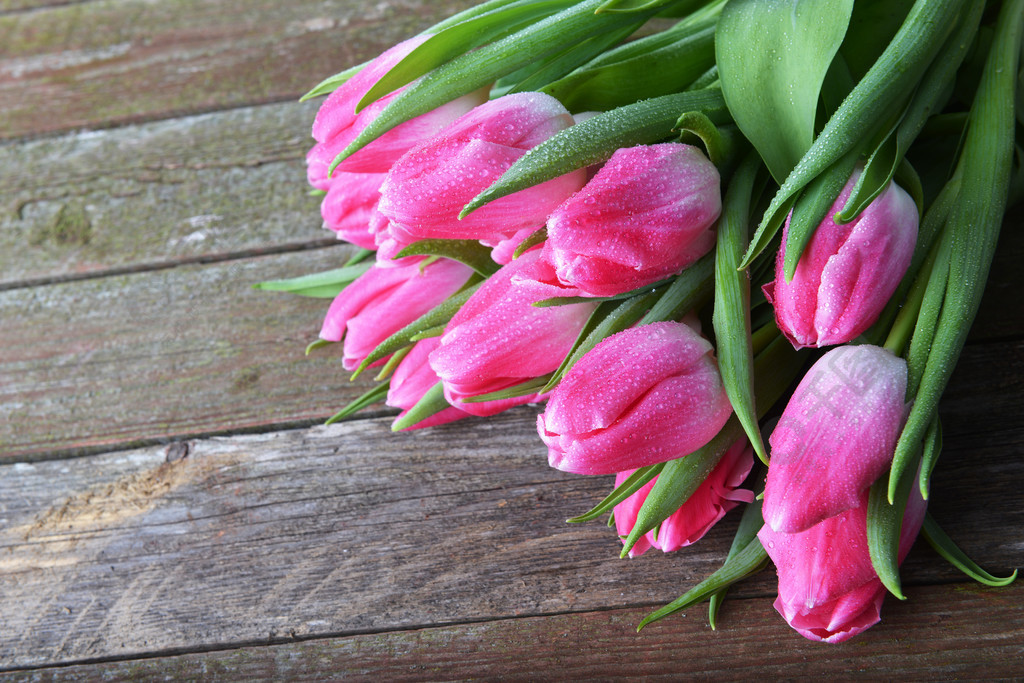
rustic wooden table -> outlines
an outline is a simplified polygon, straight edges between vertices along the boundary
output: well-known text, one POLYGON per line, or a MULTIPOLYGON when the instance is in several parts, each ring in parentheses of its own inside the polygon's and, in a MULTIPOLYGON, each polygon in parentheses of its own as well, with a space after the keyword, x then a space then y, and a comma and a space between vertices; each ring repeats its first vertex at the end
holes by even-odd
MULTIPOLYGON (((712 633, 701 605, 635 634, 638 619, 706 576, 722 561, 736 523, 728 519, 696 546, 679 554, 617 560, 619 541, 603 524, 566 525, 610 489, 610 479, 570 476, 548 469, 529 408, 398 437, 389 432, 391 413, 382 409, 327 428, 319 425, 366 386, 350 383, 330 351, 304 357, 304 346, 315 336, 327 302, 250 290, 250 283, 336 267, 348 252, 320 229, 317 202, 305 194, 303 157, 317 103, 296 103, 307 87, 468 4, 467 0, 291 0, 0 0, 0 660, 0 671, 31 680, 139 677, 331 679, 602 678, 614 675, 735 678, 863 675, 871 678, 1024 677, 1024 585, 990 590, 971 584, 920 542, 903 567, 908 601, 887 600, 881 625, 840 647, 813 644, 792 633, 772 609, 774 574, 770 569, 735 589, 712 633)), ((971 556, 996 573, 1024 565, 1024 349, 1021 312, 1022 211, 1010 215, 982 310, 943 404, 945 450, 933 488, 932 513, 971 556)))

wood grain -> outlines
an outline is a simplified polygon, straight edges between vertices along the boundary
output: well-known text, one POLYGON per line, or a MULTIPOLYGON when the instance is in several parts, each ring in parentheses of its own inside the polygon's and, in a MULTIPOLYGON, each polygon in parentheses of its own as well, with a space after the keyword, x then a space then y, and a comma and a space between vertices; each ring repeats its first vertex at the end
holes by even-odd
MULTIPOLYGON (((0 660, 8 668, 279 642, 298 637, 324 637, 635 606, 653 607, 673 599, 720 565, 736 525, 730 516, 701 542, 679 553, 618 560, 618 539, 603 524, 567 525, 563 520, 588 508, 609 490, 610 478, 567 475, 548 468, 533 426, 533 411, 526 408, 498 416, 397 436, 390 434, 387 419, 370 419, 323 427, 190 441, 187 448, 148 448, 76 459, 0 465, 0 621, 0 660)), ((932 507, 949 534, 980 562, 997 572, 1023 564, 1024 465, 1020 457, 992 451, 974 455, 969 471, 941 470, 936 478, 932 507), (986 486, 997 475, 1005 482, 996 501, 986 486)), ((907 586, 961 580, 922 543, 902 567, 907 586)), ((735 589, 735 595, 768 599, 774 591, 771 572, 764 572, 735 589)), ((983 636, 993 639, 1004 630, 1001 622, 989 622, 983 636)), ((963 445, 951 439, 947 457, 963 456, 963 445)))
MULTIPOLYGON (((147 0, 95 0, 0 15, 0 139, 89 127, 102 127, 298 97, 326 77, 368 59, 426 27, 474 3, 469 0, 391 0, 369 3, 335 0, 296 0, 284 3, 273 0, 192 0, 153 3, 147 0)), ((30 6, 16 0, 11 9, 30 6)))
POLYGON ((788 629, 765 598, 727 601, 718 631, 710 631, 699 608, 652 625, 637 635, 635 626, 646 610, 617 610, 487 622, 186 655, 43 670, 12 676, 13 680, 51 681, 204 679, 209 680, 259 680, 350 681, 487 680, 521 680, 542 681, 631 679, 686 680, 752 680, 769 674, 774 680, 812 679, 823 676, 863 680, 1019 679, 1024 673, 1024 623, 1019 608, 1024 595, 1024 586, 991 590, 956 585, 911 589, 907 603, 888 602, 883 610, 883 622, 854 640, 837 646, 807 642, 788 629))
POLYGON ((101 274, 115 269, 155 267, 169 263, 330 241, 334 235, 322 229, 317 200, 307 195, 304 156, 311 140, 309 130, 318 105, 289 103, 247 108, 97 132, 72 134, 0 147, 0 284, 1 288, 101 274))
POLYGON ((307 357, 303 349, 316 337, 329 301, 250 289, 252 283, 340 267, 351 253, 345 246, 101 278, 0 292, 0 458, 52 457, 199 434, 325 419, 368 388, 368 382, 350 383, 340 364, 340 352, 325 348, 307 357))

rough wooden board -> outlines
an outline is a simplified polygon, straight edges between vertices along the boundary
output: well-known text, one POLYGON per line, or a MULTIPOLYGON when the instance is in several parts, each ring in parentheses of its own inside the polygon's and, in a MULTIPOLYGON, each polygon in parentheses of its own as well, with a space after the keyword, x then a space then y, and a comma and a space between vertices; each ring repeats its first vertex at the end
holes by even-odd
POLYGON ((835 646, 808 642, 787 628, 766 598, 727 601, 718 631, 710 631, 700 608, 666 619, 636 634, 635 627, 645 610, 619 610, 508 620, 215 652, 32 671, 13 675, 13 680, 54 681, 119 680, 333 680, 402 681, 435 680, 605 680, 618 677, 652 679, 753 680, 768 675, 773 679, 808 679, 823 676, 869 680, 890 679, 913 680, 1017 678, 1024 675, 1024 622, 1019 607, 1024 597, 1024 586, 992 589, 956 585, 911 589, 907 603, 888 602, 884 608, 882 622, 852 641, 835 646))
POLYGON ((247 108, 97 132, 73 134, 0 147, 0 286, 88 275, 119 268, 127 268, 329 240, 334 236, 322 228, 317 199, 307 195, 304 155, 311 141, 309 130, 318 105, 290 103, 247 108))
MULTIPOLYGON (((528 415, 522 411, 468 427, 453 425, 397 438, 390 434, 385 420, 362 420, 332 427, 195 442, 188 457, 170 465, 159 448, 78 459, 4 466, 0 481, 4 528, 0 535, 0 661, 9 667, 230 643, 267 642, 299 635, 349 633, 477 619, 556 612, 671 599, 677 588, 664 582, 671 559, 655 555, 643 562, 617 560, 615 535, 600 524, 568 527, 563 520, 601 497, 608 480, 564 475, 546 467, 528 415)), ((721 555, 728 540, 723 536, 694 550, 678 579, 692 578, 721 555)))
POLYGON ((342 265, 351 251, 340 245, 322 249, 28 288, 0 292, 0 460, 29 455, 50 457, 57 452, 73 452, 214 431, 219 432, 327 418, 368 387, 368 382, 350 383, 335 349, 323 349, 306 358, 304 347, 315 338, 330 300, 251 290, 252 283, 327 270, 342 265))
POLYGON ((326 77, 365 60, 430 25, 472 4, 471 0, 390 0, 368 3, 357 0, 297 0, 285 3, 274 0, 181 0, 174 2, 152 2, 148 0, 98 0, 0 16, 0 137, 7 138, 86 127, 113 125, 298 97, 326 77))
MULTIPOLYGON (((182 451, 155 447, 76 459, 0 465, 0 624, 0 663, 17 667, 278 642, 294 637, 335 636, 485 620, 665 603, 718 567, 736 528, 733 514, 699 543, 677 554, 650 553, 634 560, 617 560, 618 540, 603 524, 567 525, 563 520, 588 508, 609 490, 610 478, 566 475, 548 468, 533 426, 533 411, 523 408, 508 414, 397 436, 390 434, 386 419, 362 420, 326 427, 192 441, 186 458, 167 463, 182 451)), ((1014 450, 978 454, 968 471, 941 470, 936 478, 934 511, 963 549, 994 571, 1024 564, 1024 466, 1019 442, 1014 450), (1006 481, 998 502, 979 494, 994 475, 1006 481)), ((903 566, 906 586, 954 580, 959 576, 921 543, 903 566)), ((764 572, 734 590, 735 595, 769 597, 774 591, 771 572, 764 572)), ((963 444, 951 438, 948 452, 962 455, 963 444)), ((1002 624, 991 622, 986 638, 1002 632, 1002 624)))

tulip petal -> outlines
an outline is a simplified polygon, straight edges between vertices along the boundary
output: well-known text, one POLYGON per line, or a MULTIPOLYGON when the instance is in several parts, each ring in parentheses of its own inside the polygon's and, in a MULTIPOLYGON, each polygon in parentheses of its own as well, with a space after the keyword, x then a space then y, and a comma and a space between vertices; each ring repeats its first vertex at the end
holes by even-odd
POLYGON ((770 438, 772 453, 765 492, 764 516, 767 524, 776 531, 791 533, 807 529, 822 520, 857 505, 861 495, 888 467, 905 416, 906 364, 886 349, 864 345, 839 347, 826 354, 809 370, 795 391, 770 438))

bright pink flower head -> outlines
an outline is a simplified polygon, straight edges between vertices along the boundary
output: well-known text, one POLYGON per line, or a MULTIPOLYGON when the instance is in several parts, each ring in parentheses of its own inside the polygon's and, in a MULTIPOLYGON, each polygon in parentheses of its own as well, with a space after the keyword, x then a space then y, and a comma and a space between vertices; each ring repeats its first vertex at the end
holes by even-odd
POLYGON ((473 272, 469 267, 455 261, 443 259, 424 265, 425 257, 406 265, 390 268, 373 267, 348 286, 332 302, 322 326, 320 337, 329 341, 344 341, 343 367, 347 370, 354 370, 381 342, 443 301, 463 286, 473 272))
MULTIPOLYGON (((637 557, 651 547, 667 552, 674 551, 694 543, 702 537, 730 510, 741 502, 751 502, 755 499, 752 491, 738 488, 746 478, 753 465, 752 449, 746 439, 740 439, 728 449, 710 474, 685 503, 656 529, 649 532, 639 539, 629 552, 630 557, 637 557)), ((657 480, 656 478, 621 503, 615 506, 613 514, 618 534, 623 539, 627 538, 635 525, 639 511, 657 480)), ((616 487, 625 481, 635 470, 617 473, 616 487)))
MULTIPOLYGON (((808 244, 798 263, 793 279, 786 283, 784 273, 784 248, 779 251, 776 264, 776 279, 762 288, 773 306, 779 328, 796 347, 821 347, 850 342, 873 324, 893 294, 911 261, 918 231, 918 212, 914 201, 904 190, 892 183, 853 222, 838 226, 832 218, 845 204, 861 171, 857 171, 849 181, 808 244)), ((783 245, 788 234, 789 222, 788 217, 783 233, 783 245)))
POLYGON ((609 474, 667 461, 691 453, 710 441, 724 425, 732 411, 709 342, 684 323, 662 322, 627 329, 604 339, 575 363, 553 392, 544 413, 538 417, 538 432, 549 449, 549 465, 560 470, 581 474, 609 474))
POLYGON ((363 248, 372 250, 376 248, 375 239, 371 226, 378 213, 379 188, 386 174, 347 173, 337 172, 321 204, 321 213, 326 227, 336 233, 338 238, 347 241, 363 248))
POLYGON ((907 363, 884 348, 866 345, 833 348, 815 363, 800 382, 771 436, 771 457, 764 496, 763 518, 773 530, 788 533, 799 532, 858 504, 862 493, 889 468, 906 413, 904 401, 907 381, 907 363))
POLYGON ((461 402, 461 399, 494 392, 554 371, 568 353, 595 306, 588 303, 549 307, 534 307, 533 302, 561 295, 560 289, 534 282, 513 282, 516 273, 536 260, 539 251, 527 253, 503 267, 477 290, 450 321, 437 349, 430 354, 430 365, 441 379, 449 402, 474 415, 488 416, 514 406, 539 400, 540 394, 479 403, 461 402))
MULTIPOLYGON (((428 355, 441 343, 438 337, 430 337, 417 342, 409 352, 400 362, 392 375, 386 400, 386 405, 402 409, 399 420, 432 388, 438 383, 439 379, 428 363, 428 355)), ((456 407, 449 407, 405 429, 408 430, 426 428, 454 421, 470 415, 456 407)))
POLYGON ((695 147, 678 143, 664 144, 619 149, 581 190, 556 209, 547 222, 546 258, 554 265, 559 279, 565 285, 579 288, 583 295, 612 296, 653 283, 678 273, 712 248, 716 238, 712 228, 721 211, 720 179, 716 167, 695 147))
POLYGON ((493 244, 509 239, 521 230, 542 228, 551 211, 584 184, 586 172, 582 169, 491 202, 460 220, 458 215, 466 204, 495 181, 500 175, 529 150, 572 124, 572 117, 558 101, 548 95, 532 92, 508 95, 481 105, 399 160, 388 175, 382 187, 381 212, 390 219, 396 241, 406 244, 421 239, 438 238, 486 240, 493 244))
MULTIPOLYGON (((776 566, 779 578, 779 591, 775 607, 791 626, 807 639, 829 642, 841 642, 879 622, 881 605, 886 591, 872 566, 868 551, 866 530, 868 493, 863 492, 858 505, 801 532, 789 534, 774 531, 766 525, 758 534, 761 543, 776 566)), ((924 520, 926 504, 915 486, 904 514, 897 561, 902 562, 916 538, 924 520)))
MULTIPOLYGON (((325 191, 329 182, 327 171, 336 156, 349 145, 401 90, 388 95, 369 105, 356 115, 355 106, 382 76, 428 37, 420 36, 405 41, 384 52, 331 94, 323 103, 313 124, 312 133, 317 143, 307 155, 309 183, 325 191)), ((342 162, 336 170, 347 172, 386 173, 398 158, 418 143, 431 136, 487 98, 486 91, 479 91, 462 97, 395 127, 342 162)))

